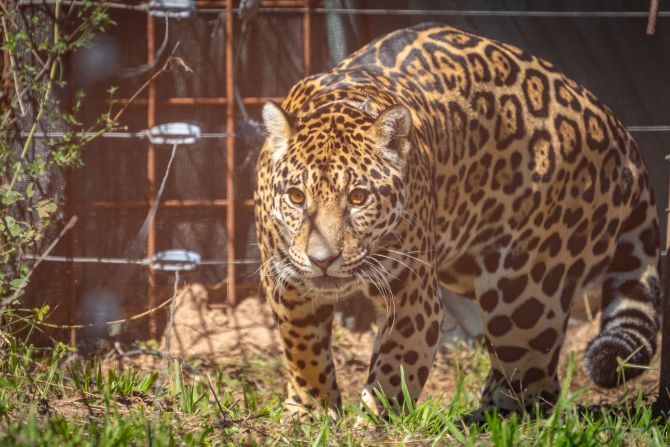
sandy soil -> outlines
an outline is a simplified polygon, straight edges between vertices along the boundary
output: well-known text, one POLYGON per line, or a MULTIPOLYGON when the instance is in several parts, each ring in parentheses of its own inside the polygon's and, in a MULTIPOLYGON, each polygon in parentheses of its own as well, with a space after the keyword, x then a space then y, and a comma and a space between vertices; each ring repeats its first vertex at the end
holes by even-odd
MULTIPOLYGON (((242 358, 247 359, 258 357, 276 361, 281 358, 281 351, 268 306, 253 296, 245 299, 232 311, 221 308, 212 309, 208 305, 208 289, 198 284, 186 287, 179 295, 174 316, 174 324, 170 339, 170 353, 188 358, 203 358, 221 365, 237 363, 242 358)), ((571 351, 575 355, 576 361, 571 389, 575 390, 587 386, 590 390, 580 399, 583 404, 612 404, 628 396, 635 397, 640 390, 648 395, 657 392, 659 359, 656 355, 649 371, 638 378, 614 390, 601 389, 592 384, 582 364, 582 360, 587 342, 598 332, 597 320, 573 319, 570 323, 569 330, 559 366, 563 377, 571 351)), ((448 346, 444 346, 438 354, 424 392, 447 403, 453 397, 459 369, 464 373, 464 392, 469 393, 474 401, 484 380, 488 366, 480 348, 475 348, 465 343, 448 346)), ((336 321, 333 342, 338 381, 346 399, 355 399, 364 382, 374 335, 373 329, 356 332, 343 328, 342 321, 336 321)), ((578 309, 578 315, 585 316, 583 310, 578 309)), ((165 347, 165 336, 162 342, 165 347)))

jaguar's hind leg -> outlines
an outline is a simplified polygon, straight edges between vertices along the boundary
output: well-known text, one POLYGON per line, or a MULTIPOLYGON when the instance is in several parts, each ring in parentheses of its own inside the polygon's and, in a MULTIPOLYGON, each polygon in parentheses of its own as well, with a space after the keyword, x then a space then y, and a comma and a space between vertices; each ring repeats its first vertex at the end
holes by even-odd
POLYGON ((524 255, 523 269, 514 270, 504 266, 509 262, 502 261, 499 270, 476 281, 477 298, 480 304, 486 343, 491 359, 491 369, 481 395, 481 404, 484 409, 495 407, 504 411, 522 411, 530 409, 536 402, 545 407, 551 407, 559 396, 560 388, 556 372, 572 298, 581 291, 581 283, 586 264, 580 258, 568 265, 561 261, 561 257, 544 257, 532 259, 524 255))

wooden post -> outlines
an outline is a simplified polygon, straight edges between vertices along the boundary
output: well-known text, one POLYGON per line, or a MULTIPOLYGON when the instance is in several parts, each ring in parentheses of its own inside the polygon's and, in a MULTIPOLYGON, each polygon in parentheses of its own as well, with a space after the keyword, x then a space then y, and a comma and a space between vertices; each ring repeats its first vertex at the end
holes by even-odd
MULTIPOLYGON (((67 263, 68 289, 69 300, 67 314, 67 324, 75 326, 77 323, 78 301, 76 281, 76 271, 75 264, 72 260, 67 263)), ((71 219, 76 213, 77 188, 75 168, 70 167, 67 171, 67 189, 66 206, 68 219, 71 219)), ((67 255, 71 258, 77 255, 76 245, 77 243, 75 231, 70 231, 67 237, 68 244, 67 247, 67 255)), ((77 327, 70 328, 69 345, 73 347, 77 345, 77 327)))
POLYGON ((647 27, 646 34, 649 35, 655 35, 656 23, 658 14, 659 4, 659 0, 650 0, 650 8, 647 27))
POLYGON ((235 148, 234 132, 235 130, 234 119, 235 106, 234 101, 234 47, 233 43, 234 33, 234 9, 233 0, 227 0, 226 4, 225 39, 226 50, 225 54, 226 62, 226 130, 227 134, 226 141, 226 180, 227 198, 226 235, 227 269, 227 300, 230 315, 236 303, 236 267, 234 262, 235 258, 235 148))
MULTIPOLYGON (((156 194, 156 157, 155 148, 152 143, 148 143, 147 156, 147 209, 151 209, 152 201, 156 194)), ((155 125, 156 107, 156 88, 153 81, 148 85, 147 98, 147 130, 155 125)), ((147 15, 147 60, 152 61, 155 57, 155 38, 154 34, 155 28, 155 23, 152 15, 147 15)), ((157 284, 155 272, 150 268, 148 274, 148 297, 147 308, 152 310, 157 304, 157 284)), ((155 218, 149 221, 147 237, 147 257, 150 258, 155 254, 156 248, 155 218)), ((149 316, 148 327, 149 333, 151 338, 156 339, 159 337, 159 331, 157 318, 155 312, 149 316)))
POLYGON ((304 7, 306 10, 303 15, 303 75, 308 76, 311 71, 311 41, 312 27, 311 12, 308 10, 311 6, 311 0, 304 0, 304 7))

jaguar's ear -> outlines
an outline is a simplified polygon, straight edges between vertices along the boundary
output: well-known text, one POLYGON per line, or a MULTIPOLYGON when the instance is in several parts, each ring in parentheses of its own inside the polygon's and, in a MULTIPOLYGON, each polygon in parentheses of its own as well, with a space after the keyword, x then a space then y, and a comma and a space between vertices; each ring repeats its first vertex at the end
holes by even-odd
POLYGON ((293 133, 293 120, 291 116, 278 105, 271 101, 265 103, 262 111, 264 126, 268 134, 268 144, 272 151, 272 156, 274 160, 278 160, 288 147, 288 141, 293 133))
POLYGON ((412 127, 412 121, 410 113, 408 109, 401 105, 395 105, 388 108, 381 113, 371 128, 372 136, 379 150, 392 162, 400 167, 403 167, 407 159, 411 146, 409 139, 412 127))

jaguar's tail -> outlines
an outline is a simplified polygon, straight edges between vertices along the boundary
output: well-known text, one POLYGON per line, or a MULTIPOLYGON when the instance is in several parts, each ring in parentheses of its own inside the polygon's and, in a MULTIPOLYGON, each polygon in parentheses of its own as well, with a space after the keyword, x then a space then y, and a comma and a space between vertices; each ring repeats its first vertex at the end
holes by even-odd
POLYGON ((656 211, 652 200, 640 202, 629 217, 624 221, 620 229, 616 250, 608 269, 602 292, 601 332, 589 343, 584 361, 587 369, 593 381, 600 386, 609 388, 617 385, 640 374, 649 363, 656 350, 656 334, 659 328, 660 294, 659 278, 657 266, 659 233, 656 211))

